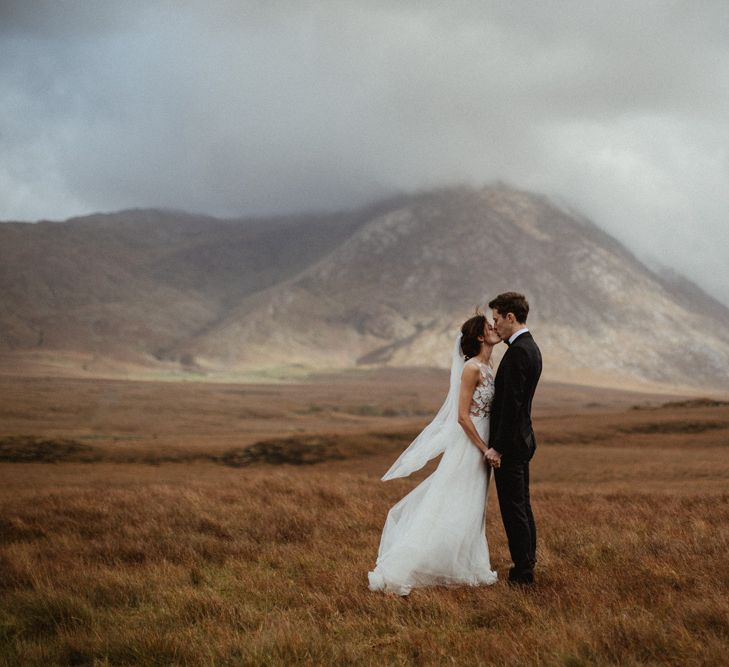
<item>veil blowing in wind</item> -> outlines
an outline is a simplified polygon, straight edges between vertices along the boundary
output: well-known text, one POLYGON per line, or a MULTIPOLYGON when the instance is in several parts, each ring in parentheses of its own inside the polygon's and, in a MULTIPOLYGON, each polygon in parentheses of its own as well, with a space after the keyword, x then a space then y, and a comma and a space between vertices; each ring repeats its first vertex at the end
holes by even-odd
POLYGON ((461 376, 465 364, 461 350, 462 332, 456 338, 452 353, 449 390, 446 399, 434 418, 403 452, 381 479, 384 481, 401 477, 406 477, 423 467, 427 462, 444 452, 449 443, 460 433, 461 429, 458 423, 458 404, 461 376))

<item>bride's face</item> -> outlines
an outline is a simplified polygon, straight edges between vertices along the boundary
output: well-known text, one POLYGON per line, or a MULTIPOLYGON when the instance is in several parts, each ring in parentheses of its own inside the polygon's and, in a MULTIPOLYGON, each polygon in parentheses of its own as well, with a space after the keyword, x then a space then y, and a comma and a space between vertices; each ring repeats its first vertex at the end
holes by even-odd
POLYGON ((484 330, 484 339, 486 343, 491 345, 495 345, 501 342, 501 338, 492 324, 486 319, 484 330))

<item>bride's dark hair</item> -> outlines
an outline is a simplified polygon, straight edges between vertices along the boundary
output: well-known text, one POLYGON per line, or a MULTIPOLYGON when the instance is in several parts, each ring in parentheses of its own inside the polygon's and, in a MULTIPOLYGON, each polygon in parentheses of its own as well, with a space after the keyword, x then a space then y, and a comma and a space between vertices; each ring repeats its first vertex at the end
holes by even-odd
POLYGON ((486 321, 486 317, 477 310, 477 314, 469 319, 462 325, 461 330, 462 336, 460 346, 463 354, 466 360, 478 355, 481 349, 481 343, 477 338, 483 337, 486 321))

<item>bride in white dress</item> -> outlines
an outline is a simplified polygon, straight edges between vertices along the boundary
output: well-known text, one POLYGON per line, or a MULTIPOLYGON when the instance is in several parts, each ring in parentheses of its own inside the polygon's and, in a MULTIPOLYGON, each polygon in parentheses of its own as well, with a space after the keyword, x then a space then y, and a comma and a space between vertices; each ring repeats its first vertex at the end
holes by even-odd
POLYGON ((491 570, 489 552, 485 534, 485 513, 491 470, 483 455, 488 448, 489 411, 494 394, 494 376, 489 360, 494 346, 501 340, 484 315, 479 314, 464 322, 453 349, 449 394, 438 414, 401 455, 381 480, 406 477, 442 452, 442 459, 434 472, 390 509, 383 530, 375 569, 368 574, 370 589, 406 595, 415 587, 439 585, 487 585, 495 583, 498 574, 491 570))

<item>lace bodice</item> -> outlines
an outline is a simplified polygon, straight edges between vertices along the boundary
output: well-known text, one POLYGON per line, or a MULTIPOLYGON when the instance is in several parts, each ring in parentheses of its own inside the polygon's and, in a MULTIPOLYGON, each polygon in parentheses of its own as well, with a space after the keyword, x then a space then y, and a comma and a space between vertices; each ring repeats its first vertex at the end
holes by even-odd
POLYGON ((478 417, 482 417, 490 413, 495 391, 494 384, 494 378, 492 369, 486 364, 475 362, 479 366, 480 372, 480 381, 477 385, 474 391, 469 412, 473 416, 478 417))

